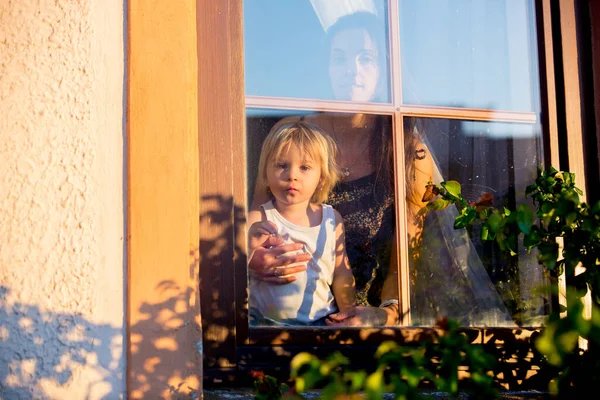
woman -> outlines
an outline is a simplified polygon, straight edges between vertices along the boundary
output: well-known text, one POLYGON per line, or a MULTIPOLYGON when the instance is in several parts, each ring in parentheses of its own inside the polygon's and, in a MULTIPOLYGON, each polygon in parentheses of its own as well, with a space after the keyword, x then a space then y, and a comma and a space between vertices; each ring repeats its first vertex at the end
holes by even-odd
MULTIPOLYGON (((322 113, 304 117, 289 117, 278 123, 303 119, 320 127, 335 139, 339 148, 338 163, 342 168, 344 180, 334 189, 327 202, 340 212, 346 224, 346 242, 348 254, 356 282, 358 306, 352 312, 332 314, 327 324, 346 326, 371 325, 392 325, 397 323, 399 314, 397 276, 395 252, 395 207, 391 128, 389 120, 381 116, 361 114, 322 113)), ((389 89, 386 57, 387 53, 383 25, 373 14, 361 12, 342 17, 328 29, 325 42, 328 55, 328 73, 334 99, 358 102, 374 102, 387 100, 389 89)), ((285 254, 302 247, 298 244, 281 245, 280 239, 271 237, 249 257, 249 271, 252 278, 275 284, 285 284, 295 280, 294 274, 307 269, 300 263, 310 260, 310 254, 290 255, 285 254), (287 266, 279 276, 274 273, 282 271, 281 266, 287 266)), ((421 224, 415 220, 425 186, 431 178, 433 169, 430 159, 426 157, 427 151, 414 134, 415 130, 406 126, 405 133, 406 171, 413 179, 406 182, 409 204, 409 234, 415 237, 421 224)), ((253 208, 267 200, 257 194, 265 191, 256 187, 253 208)))

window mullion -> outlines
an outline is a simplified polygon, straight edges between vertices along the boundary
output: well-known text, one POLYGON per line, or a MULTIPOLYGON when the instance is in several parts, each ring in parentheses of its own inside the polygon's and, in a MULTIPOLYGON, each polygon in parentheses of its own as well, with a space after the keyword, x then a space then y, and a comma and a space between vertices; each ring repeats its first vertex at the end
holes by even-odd
POLYGON ((389 0, 388 4, 389 10, 388 8, 389 41, 390 67, 391 75, 390 79, 392 91, 392 102, 398 112, 402 101, 402 89, 401 70, 399 18, 399 8, 397 0, 389 0))
POLYGON ((404 182, 406 176, 405 169, 404 138, 403 125, 403 117, 400 112, 396 112, 393 118, 394 136, 393 134, 394 162, 394 174, 396 182, 395 188, 396 210, 396 248, 398 249, 397 258, 398 278, 400 323, 404 326, 409 326, 411 322, 410 309, 409 265, 408 233, 407 228, 407 215, 406 192, 404 182))
POLYGON ((399 299, 400 305, 399 309, 401 325, 407 326, 411 325, 410 306, 409 265, 409 256, 407 226, 407 211, 405 185, 401 184, 405 178, 405 164, 404 145, 403 118, 401 113, 402 95, 399 15, 399 5, 397 0, 390 0, 388 4, 389 46, 392 96, 392 100, 395 111, 393 118, 394 133, 393 137, 394 155, 394 175, 396 179, 395 191, 396 205, 396 248, 398 249, 397 258, 399 299))

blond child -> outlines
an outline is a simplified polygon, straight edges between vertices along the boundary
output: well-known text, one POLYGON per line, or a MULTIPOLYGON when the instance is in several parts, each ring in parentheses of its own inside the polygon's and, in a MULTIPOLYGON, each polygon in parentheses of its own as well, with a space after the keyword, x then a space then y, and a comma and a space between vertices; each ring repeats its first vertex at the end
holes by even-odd
MULTIPOLYGON (((295 274, 295 280, 282 286, 250 277, 249 288, 250 323, 254 325, 311 326, 326 324, 327 316, 338 311, 351 314, 356 302, 354 279, 346 252, 343 220, 340 214, 330 206, 323 203, 339 178, 340 173, 335 161, 337 148, 335 142, 318 127, 304 122, 277 124, 264 141, 260 157, 256 193, 263 191, 272 198, 248 214, 249 261, 251 260, 254 250, 263 245, 270 235, 277 235, 283 238, 285 243, 303 243, 304 249, 299 252, 305 252, 313 256, 306 264, 306 270, 295 274)), ((271 267, 270 276, 281 276, 281 270, 277 267, 271 267)))

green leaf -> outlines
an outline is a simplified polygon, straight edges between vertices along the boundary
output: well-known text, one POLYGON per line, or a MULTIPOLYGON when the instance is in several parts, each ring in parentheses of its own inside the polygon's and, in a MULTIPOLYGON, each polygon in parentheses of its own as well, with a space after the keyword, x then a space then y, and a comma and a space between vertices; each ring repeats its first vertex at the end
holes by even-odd
POLYGON ((532 229, 529 233, 525 234, 523 243, 526 249, 529 251, 540 243, 540 237, 538 232, 534 229, 532 229))
POLYGON ((441 185, 446 189, 449 194, 457 198, 461 198, 461 186, 459 182, 455 181, 445 181, 447 182, 442 182, 441 185))
POLYGON ((397 351, 399 350, 399 346, 396 342, 387 340, 380 344, 376 351, 375 357, 377 358, 381 358, 384 354, 392 352, 397 351))
POLYGON ((565 218, 565 224, 569 227, 577 220, 578 216, 579 215, 575 212, 570 212, 572 213, 568 213, 565 218))
POLYGON ((379 367, 376 371, 369 375, 365 383, 365 390, 367 394, 368 399, 378 400, 382 398, 385 390, 385 385, 382 367, 379 367))
POLYGON ((557 261, 559 248, 557 242, 542 242, 537 246, 540 252, 538 256, 538 261, 545 266, 550 270, 554 269, 557 261))
POLYGON ((562 172, 563 179, 565 183, 565 186, 572 187, 575 183, 575 174, 573 173, 566 172, 562 172))
POLYGON ((529 195, 538 191, 538 187, 537 184, 532 184, 528 186, 527 187, 525 192, 526 196, 530 196, 529 195))
POLYGON ((489 228, 494 234, 498 232, 501 229, 503 220, 502 216, 495 212, 490 215, 487 221, 487 224, 489 228))
POLYGON ((442 198, 440 198, 436 200, 427 204, 427 208, 430 210, 440 210, 444 209, 450 205, 451 203, 450 201, 442 198))
POLYGON ((484 224, 481 228, 481 232, 480 236, 483 241, 485 241, 490 240, 489 231, 489 230, 488 226, 484 224))
POLYGON ((521 204, 518 208, 517 217, 517 224, 522 233, 528 234, 530 232, 534 217, 533 212, 530 207, 525 204, 521 204))
POLYGON ((461 215, 457 216, 455 220, 454 227, 456 229, 460 229, 464 228, 473 222, 477 214, 475 208, 471 207, 467 207, 462 210, 461 215))
POLYGON ((347 376, 345 373, 345 375, 347 379, 350 383, 350 391, 353 392, 357 392, 362 389, 367 377, 367 373, 363 370, 360 370, 355 372, 349 373, 347 376))
POLYGON ((515 257, 518 253, 518 236, 516 233, 512 233, 507 236, 505 240, 509 250, 510 255, 515 257))
POLYGON ((545 225, 549 225, 555 217, 556 213, 556 209, 552 203, 547 202, 543 202, 538 208, 540 216, 543 218, 543 221, 545 225))
POLYGON ((302 366, 306 364, 310 364, 312 361, 317 359, 315 356, 307 352, 302 352, 298 354, 292 359, 291 364, 292 374, 298 371, 302 366))
POLYGON ((556 325, 548 325, 544 330, 541 336, 535 340, 535 345, 538 350, 541 353, 546 356, 547 361, 552 365, 559 366, 562 362, 562 355, 557 346, 555 341, 556 329, 556 325))

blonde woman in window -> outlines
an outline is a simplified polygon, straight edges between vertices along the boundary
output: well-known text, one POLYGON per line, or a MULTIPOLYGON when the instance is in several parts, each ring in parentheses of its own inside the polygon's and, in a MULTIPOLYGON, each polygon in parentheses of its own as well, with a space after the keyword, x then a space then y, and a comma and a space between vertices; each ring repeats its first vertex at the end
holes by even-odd
MULTIPOLYGON (((336 146, 332 139, 317 127, 303 122, 293 122, 280 125, 271 131, 263 143, 259 164, 257 188, 271 198, 248 215, 250 251, 260 248, 267 238, 275 235, 286 243, 303 243, 303 252, 310 255, 305 271, 294 275, 295 280, 285 285, 275 285, 250 277, 249 317, 251 325, 292 326, 314 326, 325 325, 328 315, 339 312, 351 314, 356 302, 353 276, 345 249, 344 225, 341 215, 330 206, 323 203, 338 180, 339 172, 336 162, 336 146)), ((273 267, 273 276, 284 275, 285 267, 273 267)))

